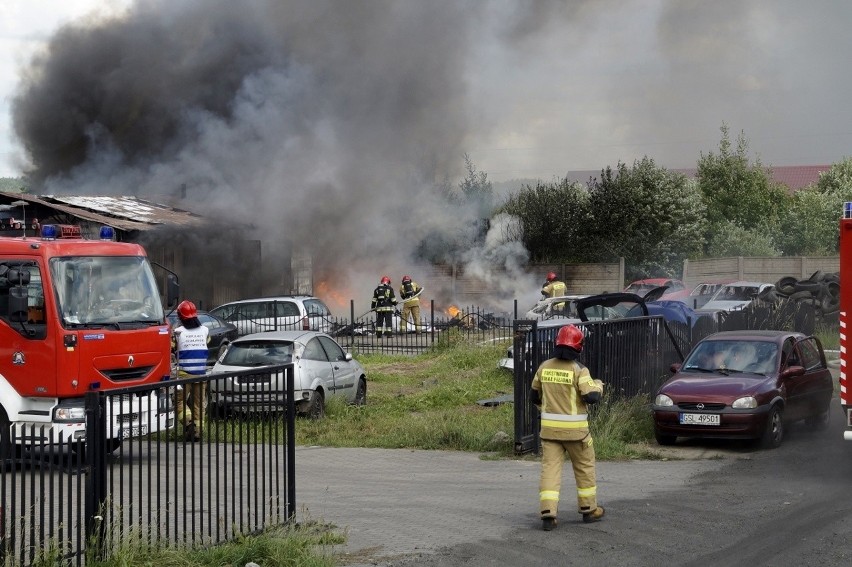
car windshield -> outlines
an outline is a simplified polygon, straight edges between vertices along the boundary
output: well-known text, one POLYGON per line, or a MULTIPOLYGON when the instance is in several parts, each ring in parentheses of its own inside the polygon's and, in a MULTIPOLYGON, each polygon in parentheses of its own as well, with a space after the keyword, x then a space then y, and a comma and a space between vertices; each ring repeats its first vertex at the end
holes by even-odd
MULTIPOLYGON (((633 293, 640 296, 643 296, 649 292, 662 286, 658 284, 642 283, 632 283, 623 291, 633 293)), ((668 289, 665 291, 669 291, 668 289)))
POLYGON ((748 301, 753 299, 757 296, 758 288, 754 286, 722 286, 710 300, 731 301, 748 301))
POLYGON ((745 372, 759 374, 768 374, 774 371, 777 366, 778 347, 774 342, 730 340, 704 341, 698 344, 683 364, 683 369, 707 372, 745 372))
POLYGON ((259 340, 255 341, 247 341, 235 342, 230 345, 221 363, 230 366, 242 366, 249 367, 284 364, 292 361, 294 350, 294 343, 290 341, 278 341, 259 340))
POLYGON ((155 280, 147 259, 139 256, 93 256, 89 257, 63 257, 50 259, 50 268, 55 284, 55 291, 64 325, 99 325, 123 323, 157 323, 163 321, 164 316, 155 280))

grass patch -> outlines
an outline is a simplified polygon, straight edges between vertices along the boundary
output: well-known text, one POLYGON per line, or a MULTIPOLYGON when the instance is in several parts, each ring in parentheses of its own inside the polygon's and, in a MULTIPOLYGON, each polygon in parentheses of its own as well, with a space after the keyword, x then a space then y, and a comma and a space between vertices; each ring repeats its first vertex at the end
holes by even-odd
MULTIPOLYGON (((459 341, 453 341, 436 351, 414 357, 383 355, 364 355, 357 357, 368 372, 368 404, 361 407, 349 406, 337 400, 330 400, 326 407, 326 418, 317 421, 298 419, 296 429, 296 444, 341 447, 395 448, 455 450, 488 453, 488 458, 514 456, 514 407, 511 402, 485 408, 475 402, 514 392, 513 375, 497 366, 497 361, 505 355, 506 344, 475 345, 459 341)), ((646 396, 623 400, 605 396, 604 401, 593 411, 592 428, 598 458, 602 460, 620 460, 634 458, 654 458, 654 452, 635 449, 653 438, 653 429, 648 400, 646 396)))
POLYGON ((368 379, 368 404, 361 407, 348 406, 336 400, 328 400, 325 419, 314 421, 303 419, 297 421, 296 438, 298 444, 323 446, 434 449, 501 452, 507 455, 512 453, 513 405, 508 403, 492 407, 478 406, 477 401, 511 393, 513 389, 512 375, 497 368, 497 362, 505 351, 505 346, 455 343, 433 353, 416 356, 363 355, 358 359, 366 367, 368 379))
POLYGON ((312 523, 271 529, 258 535, 240 537, 232 541, 212 547, 200 549, 160 548, 151 547, 144 542, 131 540, 114 552, 108 560, 86 562, 96 567, 176 567, 243 566, 251 562, 267 567, 333 567, 338 564, 332 554, 331 546, 343 543, 346 539, 326 524, 312 523))

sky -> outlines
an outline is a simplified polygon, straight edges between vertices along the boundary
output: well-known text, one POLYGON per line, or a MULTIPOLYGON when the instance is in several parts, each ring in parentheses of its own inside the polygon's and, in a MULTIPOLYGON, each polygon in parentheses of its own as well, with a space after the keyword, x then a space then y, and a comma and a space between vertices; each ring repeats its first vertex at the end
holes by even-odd
MULTIPOLYGON (((605 0, 592 2, 537 2, 543 8, 512 29, 477 29, 483 40, 470 42, 461 54, 470 61, 456 78, 465 90, 464 110, 471 122, 459 147, 493 182, 532 177, 549 180, 574 170, 594 170, 648 156, 667 168, 693 167, 699 155, 717 149, 723 122, 735 133, 744 132, 753 155, 768 165, 830 164, 848 156, 852 145, 852 111, 847 104, 850 78, 844 63, 852 43, 846 27, 852 16, 852 5, 842 1, 803 3, 793 0, 723 0, 717 1, 605 0)), ((21 69, 62 24, 127 8, 132 0, 3 0, 0 11, 0 176, 18 176, 29 166, 19 137, 13 132, 10 102, 21 76, 21 69)), ((479 1, 471 18, 506 17, 511 1, 479 1)), ((427 37, 419 49, 429 50, 427 37)))
MULTIPOLYGON (((849 156, 852 145, 852 109, 846 55, 852 51, 852 3, 843 1, 755 0, 476 0, 371 0, 1 0, 0 5, 0 176, 29 175, 38 193, 129 194, 158 198, 184 196, 192 211, 247 223, 278 241, 299 242, 310 249, 318 272, 337 273, 341 258, 358 260, 360 288, 384 271, 408 271, 420 260, 437 260, 448 235, 461 235, 485 215, 473 203, 450 214, 433 188, 441 182, 456 184, 465 173, 465 156, 494 183, 534 179, 553 181, 573 171, 592 171, 648 157, 666 168, 693 168, 701 155, 718 150, 722 126, 748 140, 750 155, 768 166, 831 164, 849 156)), ((523 265, 525 252, 499 234, 512 219, 495 219, 491 233, 456 259, 469 267, 523 265)))

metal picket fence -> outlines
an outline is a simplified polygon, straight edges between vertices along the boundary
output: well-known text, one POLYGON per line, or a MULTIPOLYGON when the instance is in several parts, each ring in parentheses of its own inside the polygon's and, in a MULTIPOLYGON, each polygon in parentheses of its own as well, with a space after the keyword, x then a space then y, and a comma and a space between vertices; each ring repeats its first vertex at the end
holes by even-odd
POLYGON ((12 441, 25 447, 17 451, 15 462, 6 463, 0 482, 0 565, 23 566, 36 564, 82 565, 93 559, 104 559, 124 548, 138 546, 150 549, 165 547, 192 548, 212 545, 286 523, 295 517, 295 412, 293 396, 293 364, 230 374, 232 384, 251 383, 251 392, 234 394, 235 404, 229 416, 206 421, 200 441, 186 440, 173 405, 177 389, 221 379, 226 375, 164 382, 156 385, 86 393, 86 438, 50 440, 49 426, 12 426, 12 441), (160 404, 155 418, 144 405, 154 391, 160 404), (115 411, 121 427, 117 437, 108 426, 115 411))

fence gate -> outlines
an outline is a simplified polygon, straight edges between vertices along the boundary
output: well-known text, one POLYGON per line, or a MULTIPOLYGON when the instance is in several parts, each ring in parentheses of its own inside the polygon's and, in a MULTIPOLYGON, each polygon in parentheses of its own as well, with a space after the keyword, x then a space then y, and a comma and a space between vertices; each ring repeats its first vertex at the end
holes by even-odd
POLYGON ((530 452, 538 452, 539 432, 539 413, 530 400, 531 383, 539 363, 535 354, 538 350, 538 337, 536 321, 516 320, 513 324, 513 343, 514 389, 515 437, 515 453, 520 454, 530 452))
MULTIPOLYGON (((589 368, 592 377, 603 380, 609 398, 619 398, 653 393, 668 376, 669 364, 683 360, 683 346, 676 345, 676 338, 661 316, 577 323, 584 333, 584 349, 579 361, 589 368)), ((513 362, 514 366, 515 418, 515 453, 539 452, 539 413, 530 398, 531 384, 538 366, 552 354, 556 335, 561 326, 539 327, 535 321, 514 321, 513 362)))

